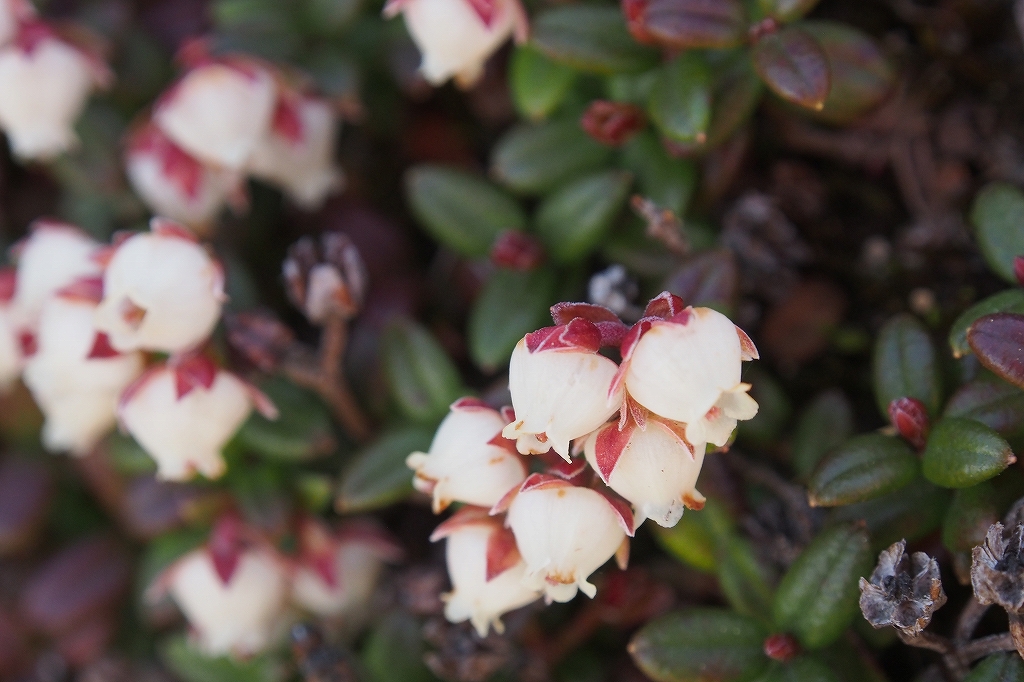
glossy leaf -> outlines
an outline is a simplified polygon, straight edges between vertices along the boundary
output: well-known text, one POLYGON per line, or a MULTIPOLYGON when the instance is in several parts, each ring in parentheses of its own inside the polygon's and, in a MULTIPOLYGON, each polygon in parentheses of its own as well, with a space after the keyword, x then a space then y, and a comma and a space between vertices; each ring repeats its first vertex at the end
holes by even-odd
POLYGON ((752 419, 738 422, 737 439, 743 442, 766 446, 779 438, 792 413, 792 407, 789 397, 780 382, 760 365, 754 363, 744 368, 744 381, 752 385, 750 394, 759 405, 758 412, 752 419))
POLYGON ((639 16, 632 19, 630 23, 633 34, 644 41, 680 50, 699 48, 723 48, 735 46, 744 38, 745 20, 743 7, 738 0, 647 0, 639 16))
POLYGON ((797 27, 788 27, 763 37, 754 44, 752 51, 753 62, 758 73, 772 91, 785 100, 813 110, 822 110, 831 88, 831 77, 828 58, 823 49, 811 35, 797 27))
POLYGON ((314 395, 283 379, 273 379, 260 386, 277 407, 280 415, 274 420, 269 420, 254 412, 238 432, 237 439, 249 450, 270 459, 289 461, 306 461, 330 454, 337 446, 330 415, 323 403, 314 395))
POLYGON ((758 0, 758 4, 761 10, 764 14, 784 23, 790 22, 800 18, 808 13, 818 4, 819 0, 758 0))
POLYGON ((800 479, 806 479, 817 466, 826 453, 847 440, 853 432, 853 417, 852 408, 846 396, 839 389, 832 389, 818 395, 805 409, 798 420, 791 444, 791 455, 793 468, 800 479))
POLYGON ((836 675, 823 663, 813 658, 806 656, 802 656, 791 661, 783 663, 774 662, 768 670, 761 676, 757 678, 756 682, 838 682, 836 675))
POLYGON ((809 499, 812 506, 830 507, 862 502, 901 489, 917 477, 920 468, 917 458, 909 446, 901 439, 879 434, 867 434, 853 438, 831 452, 818 466, 809 481, 809 499))
POLYGON ((473 305, 468 324, 468 337, 470 356, 477 365, 486 372, 494 372, 507 362, 515 346, 526 334, 550 323, 548 310, 554 301, 556 283, 554 273, 548 267, 527 272, 499 269, 491 275, 473 305))
POLYGON ((678 216, 684 216, 697 184, 697 172, 695 164, 691 160, 674 158, 668 155, 660 141, 653 132, 645 131, 638 134, 623 148, 622 161, 623 167, 633 173, 636 178, 640 193, 660 207, 671 211, 678 216))
POLYGON ((967 331, 972 324, 979 319, 990 314, 1002 312, 1020 314, 1024 314, 1024 290, 1017 288, 1003 291, 976 303, 969 308, 957 318, 952 327, 949 336, 949 341, 954 357, 958 358, 972 352, 967 339, 967 331))
POLYGON ((405 464, 406 457, 414 451, 427 451, 433 435, 432 429, 417 427, 401 427, 386 433, 356 455, 345 471, 335 501, 335 508, 341 513, 355 513, 381 508, 405 499, 413 490, 411 472, 405 464))
POLYGON ((433 237, 447 246, 467 256, 478 257, 487 255, 495 238, 503 231, 524 228, 527 220, 515 199, 482 178, 456 169, 439 166, 417 166, 407 172, 405 182, 407 199, 415 216, 433 237))
POLYGON ((564 263, 576 262, 584 258, 598 246, 624 205, 632 183, 632 176, 627 172, 611 171, 585 177, 566 186, 546 198, 539 206, 536 217, 536 230, 553 260, 564 263))
POLYGON ((242 660, 230 656, 212 657, 198 650, 183 633, 168 636, 159 646, 159 654, 164 663, 184 682, 278 682, 286 678, 287 668, 268 654, 242 660))
POLYGON ((872 539, 873 550, 878 551, 901 539, 912 541, 920 538, 936 530, 941 524, 949 505, 951 493, 930 483, 923 478, 918 478, 902 489, 869 501, 834 509, 829 518, 830 523, 865 522, 872 539))
POLYGON ((710 572, 716 570, 720 555, 719 548, 724 546, 734 534, 735 525, 724 506, 713 497, 709 497, 700 513, 684 513, 679 522, 672 528, 655 527, 655 537, 663 549, 675 558, 692 567, 702 571, 710 572))
POLYGON ((1008 282, 1017 284, 1014 268, 1014 257, 1024 255, 1024 230, 1020 229, 1024 221, 1024 193, 1014 186, 1003 183, 994 183, 987 186, 976 196, 970 215, 971 221, 975 228, 975 235, 979 246, 991 270, 1008 282))
POLYGON ((732 535, 722 542, 718 551, 717 566, 716 571, 720 586, 728 604, 740 614, 750 616, 766 623, 770 623, 772 608, 772 591, 769 585, 770 578, 767 574, 766 568, 755 553, 750 541, 737 535, 732 535))
POLYGON ((737 298, 739 287, 739 276, 735 256, 728 249, 716 249, 699 253, 689 258, 666 279, 663 289, 681 297, 687 304, 697 307, 709 307, 725 314, 731 312, 737 298))
POLYGON ((823 647, 838 639, 859 611, 858 602, 859 593, 858 580, 869 573, 873 564, 867 531, 855 525, 844 525, 823 530, 801 554, 788 570, 777 588, 774 604, 774 613, 777 626, 797 636, 805 647, 812 649, 823 647))
POLYGON ((883 326, 877 338, 873 358, 873 371, 876 400, 882 415, 888 420, 888 406, 894 400, 904 397, 916 398, 924 404, 932 415, 938 413, 941 398, 939 376, 934 347, 928 333, 918 320, 903 313, 893 318, 883 326))
POLYGON ((528 119, 539 120, 546 118, 560 106, 576 78, 576 72, 572 69, 551 60, 531 46, 521 46, 516 49, 512 56, 510 64, 509 83, 513 100, 519 112, 528 119))
POLYGON ((463 386, 457 368, 434 337, 423 327, 411 321, 404 320, 392 324, 385 332, 382 342, 383 364, 393 398, 403 414, 416 421, 430 423, 441 419, 448 411, 449 405, 464 394, 463 386))
POLYGON ((648 112, 662 134, 674 141, 705 143, 711 116, 711 75, 701 54, 697 52, 686 52, 663 67, 648 104, 648 112))
POLYGON ((532 44, 552 60, 583 71, 607 75, 622 72, 640 72, 652 67, 658 63, 658 51, 639 45, 629 34, 619 8, 574 5, 549 9, 536 16, 532 23, 532 44))
POLYGON ((1016 387, 994 378, 982 378, 967 383, 960 387, 947 402, 945 412, 946 417, 965 417, 979 421, 1005 437, 1019 434, 1024 428, 1024 394, 1016 387))
POLYGON ((425 649, 421 633, 421 625, 409 614, 399 611, 394 611, 383 618, 369 635, 363 650, 363 661, 374 682, 430 682, 436 679, 425 666, 423 659, 425 649))
POLYGON ((999 514, 996 505, 997 495, 991 483, 985 482, 974 486, 957 490, 944 519, 942 535, 945 546, 953 552, 970 552, 972 548, 984 542, 986 533, 990 525, 999 521, 999 514))
POLYGON ((725 609, 688 609, 663 616, 647 624, 631 640, 628 650, 637 666, 650 678, 658 682, 709 682, 714 679, 740 682, 752 680, 767 667, 768 661, 762 651, 762 644, 767 633, 755 621, 725 609))
POLYGON ((1024 682, 1024 663, 1019 655, 1014 652, 1003 652, 990 655, 979 664, 964 678, 962 682, 1024 682))
POLYGON ((540 194, 548 192, 606 164, 613 154, 611 150, 595 141, 584 131, 576 118, 533 125, 520 125, 513 128, 500 139, 492 151, 491 162, 491 172, 494 178, 515 191, 526 194, 540 194))
POLYGON ((949 488, 963 488, 973 486, 997 475, 1016 460, 1007 442, 994 431, 979 422, 969 419, 954 417, 940 420, 934 425, 922 458, 922 470, 925 478, 937 485, 949 488))
POLYGON ((1011 313, 995 313, 983 317, 972 323, 967 333, 968 343, 982 365, 1002 379, 1020 388, 1024 388, 1024 315, 1011 313))

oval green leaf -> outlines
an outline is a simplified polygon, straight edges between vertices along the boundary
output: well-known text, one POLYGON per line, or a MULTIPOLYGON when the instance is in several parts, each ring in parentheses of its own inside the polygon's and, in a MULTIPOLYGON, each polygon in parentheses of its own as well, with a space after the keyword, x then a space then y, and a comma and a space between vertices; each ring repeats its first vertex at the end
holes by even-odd
POLYGON ((306 461, 327 455, 334 451, 337 445, 330 415, 323 403, 313 394, 300 388, 293 383, 276 377, 259 386, 275 404, 279 412, 278 419, 270 420, 254 412, 238 432, 238 441, 249 450, 269 459, 289 461, 306 461))
POLYGON ((541 13, 534 18, 532 28, 532 44, 552 60, 583 71, 606 75, 623 72, 639 72, 657 65, 659 58, 657 51, 640 45, 630 36, 621 12, 617 7, 603 7, 575 5, 550 9, 541 13))
POLYGON ((799 479, 806 479, 812 473, 826 453, 847 440, 853 432, 853 412, 849 401, 840 389, 831 389, 817 396, 805 409, 799 419, 792 439, 791 450, 792 465, 799 479))
POLYGON ((572 183, 546 198, 539 207, 536 218, 536 230, 552 259, 562 263, 572 263, 585 258, 601 241, 624 205, 632 183, 631 173, 617 171, 611 171, 586 177, 572 183))
POLYGON ((492 373, 507 363, 516 344, 528 333, 544 326, 549 318, 549 308, 554 301, 556 282, 554 272, 548 268, 542 268, 529 272, 500 269, 493 273, 474 302, 468 323, 468 340, 471 359, 485 372, 492 373))
POLYGON ((706 62, 700 52, 687 52, 665 65, 653 90, 648 106, 648 112, 662 134, 674 141, 686 143, 695 142, 701 144, 705 142, 711 117, 711 76, 706 62))
POLYGON ((1024 682, 1024 663, 1019 655, 1015 653, 1004 652, 991 655, 986 658, 964 678, 962 682, 1024 682))
POLYGON ((1024 221, 1024 193, 1012 185, 1001 183, 994 183, 987 186, 976 196, 970 216, 979 246, 991 270, 1008 282, 1017 284, 1013 266, 1014 257, 1024 255, 1024 229, 1020 229, 1024 221))
POLYGON ((796 27, 787 27, 777 32, 766 35, 754 44, 752 52, 753 62, 758 73, 771 90, 783 99, 811 110, 823 110, 831 87, 831 73, 828 58, 824 50, 810 34, 796 27))
POLYGON ((623 149, 622 166, 636 176, 640 193, 660 207, 671 211, 678 216, 684 216, 696 186, 697 180, 697 168, 691 160, 670 157, 655 134, 649 131, 643 131, 632 138, 623 149))
POLYGON ((937 485, 949 488, 963 488, 973 486, 996 476, 1016 460, 1009 444, 993 430, 975 420, 957 417, 940 419, 933 427, 922 457, 922 470, 925 478, 937 485))
POLYGON ((382 508, 405 499, 413 491, 412 473, 405 464, 406 457, 413 452, 428 450, 433 436, 433 430, 422 427, 401 427, 386 433, 356 455, 344 473, 335 500, 335 508, 340 513, 356 513, 382 508))
POLYGON ((501 138, 493 149, 491 159, 491 173, 495 179, 517 192, 525 194, 542 194, 603 166, 610 160, 612 153, 610 149, 596 142, 585 133, 576 119, 550 122, 536 125, 520 125, 513 128, 501 138))
POLYGON ((540 120, 546 118, 555 111, 565 98, 576 78, 576 72, 572 69, 551 60, 531 46, 521 46, 516 49, 511 59, 509 77, 509 84, 513 100, 519 112, 526 118, 533 120, 540 120))
POLYGON ((934 347, 928 333, 917 319, 904 313, 893 318, 883 326, 876 341, 873 360, 873 371, 876 401, 883 416, 888 420, 888 405, 894 400, 904 396, 919 399, 933 416, 938 413, 941 398, 939 376, 934 347))
POLYGON ((829 517, 829 523, 865 522, 871 537, 873 549, 878 552, 902 538, 912 542, 940 528, 951 498, 951 492, 934 486, 922 477, 915 480, 903 489, 866 502, 835 508, 829 517))
POLYGON ((812 506, 829 507, 846 505, 865 501, 901 489, 917 477, 920 467, 916 456, 906 442, 899 438, 877 434, 867 434, 851 439, 826 456, 809 480, 809 501, 812 506))
POLYGON ((967 552, 984 541, 989 526, 999 521, 1000 516, 996 507, 997 493, 990 483, 986 482, 968 488, 964 488, 956 491, 943 523, 942 538, 947 548, 954 552, 967 552))
POLYGON ((823 663, 813 658, 806 656, 802 656, 794 660, 784 663, 775 663, 761 676, 757 678, 756 682, 840 682, 835 674, 823 663))
POLYGON ((401 412, 414 421, 430 423, 440 420, 448 411, 449 405, 464 394, 463 386, 457 368, 433 336, 421 326, 408 320, 402 320, 392 324, 385 332, 382 341, 382 360, 393 398, 401 412))

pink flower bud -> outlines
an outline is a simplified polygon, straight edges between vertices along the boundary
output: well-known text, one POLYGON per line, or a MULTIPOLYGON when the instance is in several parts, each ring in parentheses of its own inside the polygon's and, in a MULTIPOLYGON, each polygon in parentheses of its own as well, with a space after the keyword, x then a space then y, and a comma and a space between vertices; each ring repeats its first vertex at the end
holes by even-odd
POLYGON ((543 329, 528 335, 516 345, 510 361, 509 383, 516 419, 502 430, 503 437, 516 440, 519 452, 526 454, 540 454, 552 448, 565 459, 569 460, 569 441, 586 435, 600 426, 619 409, 623 398, 622 389, 609 390, 618 370, 615 363, 597 353, 601 343, 601 333, 593 323, 578 318, 567 324, 543 329))
POLYGON ((250 158, 272 121, 277 91, 274 78, 268 70, 254 60, 239 57, 217 61, 208 61, 194 68, 164 94, 155 107, 154 120, 164 133, 186 152, 207 164, 240 171, 250 158))
POLYGON ((94 316, 99 294, 99 282, 98 278, 67 288, 49 300, 43 309, 36 336, 37 351, 25 364, 24 380, 46 418, 42 433, 43 443, 48 450, 67 451, 80 455, 88 453, 99 440, 115 427, 118 401, 122 393, 143 371, 142 353, 119 354, 113 351, 95 328, 94 316))
POLYGON ((241 194, 241 178, 237 173, 206 165, 180 148, 153 123, 148 122, 133 131, 128 139, 125 163, 128 176, 135 190, 155 214, 192 226, 206 225, 215 219, 229 200, 241 194))
POLYGON ((651 302, 646 318, 639 321, 623 343, 623 363, 620 377, 631 397, 655 414, 670 420, 687 424, 686 439, 692 443, 709 442, 719 446, 726 445, 737 420, 751 419, 757 413, 757 404, 747 393, 749 386, 740 382, 742 361, 757 358, 757 352, 747 336, 725 316, 709 308, 682 308, 679 300, 670 301, 665 294, 651 302))
POLYGON ((108 69, 96 57, 63 39, 49 26, 39 21, 27 21, 20 25, 12 43, 0 50, 0 90, 5 94, 0 100, 0 126, 6 131, 14 154, 22 159, 49 158, 76 145, 78 141, 73 128, 92 89, 106 84, 110 77, 108 69))
POLYGON ((241 551, 229 580, 222 578, 208 549, 204 548, 189 553, 171 567, 164 579, 168 582, 169 592, 188 620, 198 645, 207 655, 216 656, 230 654, 245 656, 258 653, 272 643, 282 625, 287 587, 285 572, 278 558, 260 547, 241 551))
POLYGON ((417 452, 410 454, 406 461, 407 465, 415 471, 414 484, 417 489, 433 496, 433 511, 438 514, 454 501, 490 508, 512 489, 521 484, 528 473, 519 455, 505 447, 513 444, 500 436, 507 422, 499 413, 474 398, 463 398, 452 405, 450 414, 443 420, 434 437, 428 453, 417 452))
POLYGON ((513 532, 519 551, 527 565, 523 584, 529 588, 543 591, 547 601, 567 602, 576 596, 578 590, 592 598, 596 593, 596 587, 588 581, 590 575, 615 554, 628 550, 627 535, 631 536, 635 526, 628 506, 615 504, 608 497, 592 489, 579 487, 553 476, 535 474, 530 476, 515 495, 508 508, 507 524, 513 532))
POLYGON ((517 548, 515 538, 499 519, 489 517, 484 509, 466 507, 436 529, 430 540, 446 539, 446 561, 453 590, 441 597, 445 602, 445 616, 452 624, 469 620, 480 637, 486 637, 490 627, 500 634, 505 630, 500 618, 503 614, 535 601, 541 594, 540 590, 524 586, 527 567, 517 548))
POLYGON ((112 347, 124 351, 139 349, 176 353, 197 347, 210 335, 219 318, 225 297, 223 292, 224 276, 220 266, 185 228, 160 219, 153 219, 150 232, 131 236, 117 247, 104 273, 104 299, 97 310, 96 319, 97 328, 109 335, 112 347))
POLYGON ((518 42, 525 40, 528 29, 526 14, 518 0, 389 0, 384 9, 384 15, 389 18, 403 12, 407 30, 422 54, 421 73, 432 84, 439 85, 454 77, 461 87, 469 87, 482 77, 485 61, 514 33, 518 42))
POLYGON ((611 146, 621 146, 646 125, 646 119, 643 109, 635 105, 627 103, 603 100, 596 100, 590 104, 581 119, 581 126, 592 138, 603 144, 611 146))
POLYGON ((333 161, 339 123, 330 103, 325 100, 295 92, 282 92, 278 99, 272 123, 265 131, 247 164, 247 169, 251 175, 280 187, 298 206, 310 210, 318 208, 330 194, 341 188, 344 177, 333 161))
POLYGON ((198 472, 211 479, 221 476, 226 469, 221 450, 250 414, 254 404, 254 389, 232 374, 217 368, 204 358, 193 358, 176 367, 165 365, 150 370, 124 393, 117 413, 124 427, 158 464, 158 478, 170 480, 185 480, 198 472))
POLYGON ((920 450, 925 446, 930 426, 930 422, 926 407, 919 399, 904 397, 891 401, 888 407, 888 412, 891 422, 901 436, 914 447, 920 450))
POLYGON ((301 310, 312 323, 323 324, 330 315, 339 315, 347 319, 355 316, 361 308, 365 297, 368 283, 366 269, 358 250, 348 236, 339 232, 325 232, 317 241, 310 237, 304 237, 291 246, 283 265, 283 274, 287 284, 287 292, 292 303, 301 310))

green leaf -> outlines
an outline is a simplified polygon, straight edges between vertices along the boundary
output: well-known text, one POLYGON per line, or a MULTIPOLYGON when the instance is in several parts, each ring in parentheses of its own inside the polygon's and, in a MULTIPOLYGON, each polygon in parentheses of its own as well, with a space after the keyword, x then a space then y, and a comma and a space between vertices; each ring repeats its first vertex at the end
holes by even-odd
POLYGON ((870 572, 873 562, 867 532, 856 525, 845 525, 827 529, 820 533, 795 561, 783 578, 776 591, 774 606, 774 613, 777 626, 796 635, 806 648, 813 649, 823 647, 838 639, 855 616, 859 614, 858 599, 859 595, 858 580, 870 572))
POLYGON ((274 378, 259 386, 278 408, 280 414, 276 420, 269 420, 255 412, 240 429, 237 437, 239 442, 249 450, 272 460, 297 461, 306 461, 332 453, 337 445, 332 426, 331 416, 321 401, 313 394, 282 378, 274 378))
POLYGON ((830 453, 819 465, 808 483, 810 506, 830 507, 846 505, 872 499, 903 488, 918 476, 920 467, 916 456, 906 442, 899 438, 877 434, 867 434, 853 438, 830 453))
POLYGON ((534 18, 532 28, 532 44, 552 60, 580 70, 606 75, 622 72, 638 72, 654 67, 658 62, 658 51, 640 45, 630 36, 621 12, 617 7, 601 7, 576 5, 545 10, 534 18))
POLYGON ((611 157, 613 151, 595 141, 586 134, 576 119, 555 121, 534 125, 520 125, 513 128, 500 139, 493 149, 491 159, 491 173, 496 179, 515 191, 527 194, 543 194, 598 168, 605 166, 611 157))
POLYGON ((945 412, 945 417, 966 417, 980 422, 1007 438, 1018 435, 1024 430, 1024 392, 1014 386, 995 378, 979 378, 961 386, 947 402, 945 412))
POLYGON ((819 0, 757 0, 761 10, 764 14, 784 23, 790 22, 800 18, 809 12, 818 4, 819 0))
POLYGON ((754 552, 751 543, 746 539, 735 534, 721 543, 717 560, 717 575, 720 586, 728 604, 741 614, 755 618, 766 624, 770 623, 772 608, 772 592, 766 570, 754 552))
POLYGON ((653 525, 656 540, 666 552, 688 565, 701 571, 712 572, 718 565, 719 547, 723 546, 734 535, 734 523, 723 505, 714 498, 709 497, 700 513, 684 513, 679 522, 672 529, 653 525))
POLYGON ((505 192, 480 177, 452 168, 424 165, 415 167, 408 171, 405 178, 407 200, 415 216, 432 236, 445 245, 467 256, 476 257, 487 255, 495 238, 504 230, 523 229, 528 221, 517 201, 505 192))
POLYGON ((986 658, 964 678, 962 682, 1024 682, 1024 664, 1019 655, 1013 652, 1004 652, 991 655, 986 658))
POLYGON ((802 656, 791 661, 784 663, 773 662, 772 666, 755 682, 838 682, 838 677, 825 665, 816 659, 806 656, 802 656))
POLYGON ((846 441, 853 432, 853 414, 851 405, 843 392, 838 389, 831 389, 820 394, 805 408, 798 421, 793 437, 791 448, 791 455, 793 467, 799 479, 804 480, 810 475, 827 452, 846 441))
POLYGON ((751 54, 755 68, 762 79, 776 95, 787 101, 812 110, 822 110, 831 88, 831 75, 828 58, 820 44, 808 33, 797 27, 788 27, 764 36, 754 44, 751 54))
POLYGON ((384 617, 370 634, 363 650, 363 662, 373 682, 430 682, 435 679, 423 662, 425 648, 422 639, 420 624, 409 614, 401 611, 394 611, 384 617))
POLYGON ((647 624, 631 640, 628 650, 637 666, 649 677, 657 682, 710 682, 715 679, 742 682, 752 680, 764 670, 769 662, 762 650, 764 640, 767 634, 756 621, 724 609, 707 608, 678 611, 659 618, 647 624))
POLYGON ((636 176, 640 193, 660 207, 671 211, 676 215, 681 217, 685 215, 697 183, 697 168, 691 160, 676 158, 669 156, 655 134, 649 131, 643 131, 632 138, 623 149, 622 166, 636 176))
POLYGON ((1024 290, 1016 288, 1006 290, 975 303, 957 318, 952 327, 949 336, 949 341, 954 357, 959 358, 972 352, 967 340, 967 330, 978 319, 990 314, 1002 312, 1024 314, 1024 290))
POLYGON ((982 543, 990 525, 999 521, 999 515, 995 502, 998 496, 990 483, 986 482, 967 488, 963 488, 956 491, 945 517, 942 534, 944 544, 953 552, 969 552, 973 547, 982 543))
POLYGON ((168 637, 162 641, 159 647, 160 658, 175 675, 186 682, 278 682, 285 679, 288 669, 278 660, 269 655, 263 655, 243 660, 227 656, 219 657, 210 657, 193 647, 184 634, 176 634, 168 637))
POLYGON ((401 320, 390 325, 382 337, 382 353, 384 368, 394 399, 402 413, 414 421, 429 423, 438 421, 447 413, 449 406, 465 393, 457 368, 434 337, 423 327, 409 320, 401 320))
POLYGON ((876 341, 873 360, 873 371, 876 400, 880 411, 887 420, 890 401, 903 397, 911 397, 920 400, 932 415, 938 414, 941 398, 939 372, 936 362, 935 352, 930 336, 918 320, 906 314, 900 314, 888 321, 881 330, 876 341))
POLYGON ((405 459, 410 453, 428 450, 434 432, 423 427, 400 427, 383 435, 372 444, 357 454, 344 473, 335 501, 335 507, 339 513, 357 513, 385 507, 404 499, 412 492, 412 472, 405 466, 405 459))
POLYGON ((1017 284, 1013 266, 1014 257, 1024 255, 1024 230, 1020 229, 1024 221, 1024 193, 1012 185, 1001 183, 994 183, 987 186, 976 196, 970 215, 971 220, 976 230, 976 238, 983 255, 992 271, 1010 283, 1017 284))
POLYGON ((829 517, 829 523, 865 522, 871 535, 874 550, 881 550, 902 538, 912 542, 936 530, 941 524, 949 504, 951 495, 949 491, 936 487, 923 478, 918 478, 903 489, 866 502, 836 508, 829 517))
POLYGON ((600 244, 616 217, 622 209, 632 184, 632 177, 628 172, 611 171, 585 177, 566 186, 546 198, 539 206, 536 217, 536 231, 546 246, 547 252, 554 261, 562 263, 572 263, 583 259, 600 244))
POLYGON ((1007 442, 994 431, 979 422, 970 419, 954 417, 940 419, 932 428, 922 459, 922 468, 925 478, 938 485, 949 488, 963 488, 972 486, 994 477, 1016 460, 1007 442))
POLYGON ((549 307, 554 302, 556 282, 555 274, 551 268, 541 268, 530 272, 499 269, 492 274, 474 302, 467 328, 470 355, 474 362, 485 372, 493 372, 507 363, 515 346, 526 334, 544 326, 549 318, 549 307))
POLYGON ((778 439, 792 412, 792 407, 787 394, 780 382, 757 363, 744 367, 744 381, 753 385, 750 394, 755 399, 759 406, 757 414, 752 419, 739 422, 737 434, 737 439, 747 443, 766 446, 778 439))
POLYGON ((513 100, 518 110, 526 119, 539 120, 546 118, 560 106, 576 78, 576 71, 549 59, 534 48, 528 45, 517 47, 512 56, 510 66, 509 83, 513 100))
POLYGON ((674 141, 703 143, 706 139, 711 117, 711 77, 707 64, 699 52, 689 51, 663 66, 658 81, 655 86, 648 104, 648 112, 662 134, 674 141))

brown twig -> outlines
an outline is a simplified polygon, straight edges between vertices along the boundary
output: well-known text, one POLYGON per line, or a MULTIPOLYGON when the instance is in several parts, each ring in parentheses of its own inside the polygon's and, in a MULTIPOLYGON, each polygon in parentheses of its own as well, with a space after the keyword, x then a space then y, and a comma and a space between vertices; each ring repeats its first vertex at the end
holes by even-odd
POLYGON ((941 636, 926 632, 922 632, 916 636, 897 630, 898 635, 901 641, 910 646, 931 650, 941 654, 944 666, 949 674, 956 680, 961 680, 968 672, 968 667, 959 654, 952 640, 941 636))
POLYGON ((988 610, 989 606, 980 604, 977 599, 972 596, 962 611, 958 619, 954 636, 954 641, 961 647, 968 643, 978 624, 988 610))
POLYGON ((980 638, 971 642, 960 648, 958 652, 959 656, 964 662, 969 663, 994 653, 1006 651, 1015 651, 1016 649, 1011 635, 1008 631, 1007 633, 992 635, 980 638))

